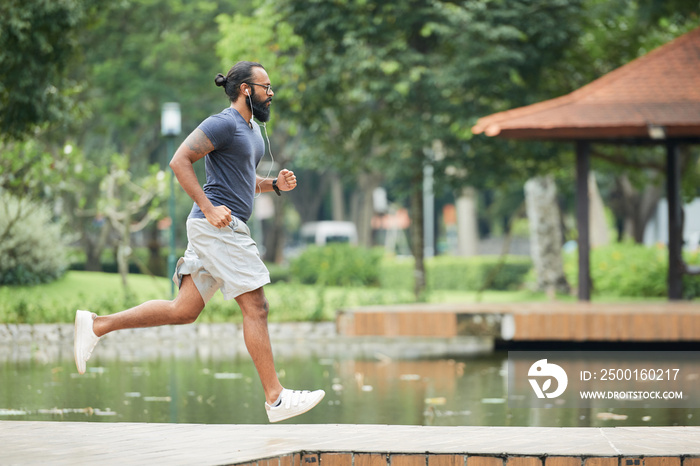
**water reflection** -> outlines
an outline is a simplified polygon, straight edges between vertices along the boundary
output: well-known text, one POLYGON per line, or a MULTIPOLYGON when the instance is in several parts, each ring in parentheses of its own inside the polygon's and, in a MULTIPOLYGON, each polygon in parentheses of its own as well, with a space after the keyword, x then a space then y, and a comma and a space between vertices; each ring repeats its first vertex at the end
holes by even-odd
MULTIPOLYGON (((395 360, 384 357, 371 360, 356 360, 340 358, 288 359, 277 356, 281 382, 289 388, 325 388, 327 396, 319 407, 287 423, 308 423, 521 426, 554 426, 699 425, 700 409, 641 409, 611 410, 590 408, 572 409, 510 409, 507 402, 507 352, 498 353, 463 359, 395 360)), ((145 361, 97 360, 84 376, 77 375, 72 359, 52 363, 24 362, 0 362, 0 419, 114 422, 245 423, 267 423, 259 379, 249 358, 242 356, 233 359, 167 358, 145 361)))

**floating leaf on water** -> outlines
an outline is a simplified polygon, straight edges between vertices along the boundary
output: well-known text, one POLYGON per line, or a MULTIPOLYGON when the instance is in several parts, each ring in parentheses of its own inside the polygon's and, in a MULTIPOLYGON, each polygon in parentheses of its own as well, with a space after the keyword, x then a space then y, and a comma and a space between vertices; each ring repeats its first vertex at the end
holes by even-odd
POLYGON ((53 409, 38 409, 37 412, 39 414, 62 415, 64 414, 64 410, 56 408, 51 408, 53 409))
POLYGON ((215 373, 214 376, 215 379, 240 379, 244 376, 240 373, 215 373))
POLYGON ((16 416, 27 415, 28 413, 29 412, 23 410, 9 409, 0 409, 0 416, 16 416))
POLYGON ((403 381, 416 381, 421 379, 421 376, 417 374, 401 374, 399 378, 403 381))
POLYGON ((444 411, 436 410, 435 409, 434 414, 437 417, 449 417, 464 416, 468 416, 472 414, 471 411, 467 410, 456 411, 448 410, 444 411))
POLYGON ((601 412, 603 413, 599 413, 595 416, 599 419, 604 420, 624 420, 628 419, 628 416, 626 415, 617 414, 608 412, 601 412))
POLYGON ((506 400, 503 398, 483 398, 480 403, 487 404, 501 404, 505 403, 506 400))
POLYGON ((143 397, 144 401, 151 402, 171 402, 171 399, 172 400, 170 396, 146 396, 148 397, 143 397))
POLYGON ((447 401, 445 397, 434 397, 430 398, 427 398, 424 400, 426 404, 435 405, 442 405, 446 404, 446 400, 447 401))

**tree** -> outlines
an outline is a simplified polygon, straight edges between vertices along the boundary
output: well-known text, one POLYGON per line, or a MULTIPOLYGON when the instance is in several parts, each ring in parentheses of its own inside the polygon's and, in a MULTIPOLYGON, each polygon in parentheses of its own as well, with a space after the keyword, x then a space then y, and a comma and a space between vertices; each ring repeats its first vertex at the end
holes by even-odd
POLYGON ((0 3, 0 106, 3 110, 0 114, 0 140, 22 139, 33 132, 50 124, 64 121, 70 117, 77 102, 76 95, 81 82, 70 78, 69 71, 79 57, 78 33, 86 27, 92 15, 93 1, 55 0, 8 0, 0 3))
MULTIPOLYGON (((268 153, 274 153, 274 164, 271 176, 275 175, 275 171, 293 164, 301 142, 299 125, 292 117, 303 108, 301 102, 294 95, 303 81, 301 62, 304 52, 302 41, 282 19, 272 3, 265 3, 258 6, 251 15, 238 14, 230 15, 220 15, 217 19, 221 36, 216 46, 222 65, 227 70, 238 61, 243 59, 261 63, 267 70, 275 93, 274 106, 275 115, 264 132, 270 131, 268 153)), ((304 222, 317 212, 324 189, 314 182, 311 174, 304 176, 297 170, 297 176, 301 182, 292 195, 279 197, 273 195, 274 215, 267 225, 264 241, 266 260, 282 262, 285 233, 284 226, 285 210, 290 201, 296 205, 304 222)))
MULTIPOLYGON (((99 258, 103 248, 108 247, 112 224, 104 221, 104 213, 97 207, 101 194, 100 183, 110 170, 113 153, 121 154, 130 164, 123 169, 132 174, 135 185, 147 185, 150 164, 156 163, 167 168, 167 157, 164 141, 160 134, 160 113, 163 102, 174 101, 181 103, 183 133, 188 133, 203 119, 227 105, 225 98, 213 84, 213 78, 220 70, 214 50, 218 36, 214 20, 220 13, 230 11, 235 6, 225 1, 139 0, 103 4, 97 13, 94 28, 82 30, 79 39, 85 56, 81 65, 72 72, 90 85, 82 87, 79 96, 84 105, 85 118, 63 128, 71 137, 72 143, 84 158, 83 168, 99 171, 99 175, 81 180, 82 185, 67 194, 66 204, 77 208, 64 211, 81 233, 81 242, 88 257, 88 267, 100 269, 99 258)), ((192 201, 178 191, 178 212, 188 212, 192 201)), ((179 238, 185 238, 184 222, 176 222, 179 238)), ((152 222, 145 227, 152 229, 151 236, 157 236, 156 223, 152 222)), ((151 255, 160 259, 157 241, 151 255)), ((155 221, 165 213, 161 212, 151 216, 155 221)), ((196 167, 201 176, 203 167, 196 167)))
MULTIPOLYGON (((419 296, 424 289, 422 199, 423 167, 435 163, 438 184, 447 182, 444 168, 450 165, 467 166, 468 179, 486 185, 515 172, 520 179, 540 159, 550 159, 557 154, 547 150, 527 162, 522 149, 511 152, 507 164, 501 155, 492 163, 472 147, 485 148, 486 144, 464 144, 472 138, 469 130, 477 115, 537 98, 542 71, 550 61, 557 59, 575 36, 580 1, 530 2, 465 1, 460 3, 413 0, 395 0, 390 2, 312 1, 284 1, 278 8, 295 33, 304 39, 304 79, 300 98, 315 111, 299 113, 298 117, 314 136, 319 150, 305 155, 318 164, 329 164, 342 174, 378 174, 394 183, 410 201, 413 232, 413 252, 416 259, 416 292, 419 296), (442 141, 447 153, 442 162, 429 157, 435 141, 442 141)), ((499 152, 491 148, 487 155, 499 152)))
POLYGON ((121 155, 114 155, 112 159, 112 165, 108 174, 103 178, 101 189, 103 193, 100 209, 104 214, 119 238, 117 248, 117 263, 124 290, 128 289, 127 277, 128 273, 128 259, 131 253, 131 234, 143 229, 153 219, 153 211, 157 206, 158 195, 164 191, 165 183, 165 177, 162 171, 158 172, 156 166, 152 167, 151 175, 148 179, 142 178, 139 184, 132 182, 132 174, 128 172, 129 158, 121 155))

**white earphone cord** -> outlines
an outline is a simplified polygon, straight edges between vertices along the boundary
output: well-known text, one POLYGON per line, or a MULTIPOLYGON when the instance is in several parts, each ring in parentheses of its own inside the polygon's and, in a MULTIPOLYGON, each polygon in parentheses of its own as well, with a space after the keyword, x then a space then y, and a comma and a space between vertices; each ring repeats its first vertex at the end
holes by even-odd
MULTIPOLYGON (((258 194, 253 195, 255 200, 262 194, 262 190, 261 186, 264 181, 268 180, 274 163, 274 158, 271 149, 270 141, 268 135, 266 128, 266 122, 262 123, 264 129, 265 137, 267 144, 268 151, 270 155, 271 160, 267 175, 258 183, 257 188, 258 194)), ((246 92, 248 97, 251 109, 251 120, 249 124, 252 130, 252 121, 254 113, 252 103, 252 98, 248 92, 246 92)))
POLYGON ((267 175, 262 179, 258 185, 258 189, 259 193, 253 198, 259 197, 262 193, 262 188, 261 186, 264 181, 268 180, 274 163, 274 158, 271 149, 270 141, 267 132, 266 128, 266 124, 267 123, 263 122, 263 126, 268 149, 270 156, 271 161, 268 170, 267 175))
POLYGON ((274 158, 271 149, 270 141, 267 132, 266 128, 266 124, 267 123, 263 122, 263 126, 269 154, 271 160, 267 175, 265 177, 258 185, 259 192, 254 198, 258 197, 262 194, 262 190, 261 186, 264 181, 269 179, 270 174, 274 163, 274 158))

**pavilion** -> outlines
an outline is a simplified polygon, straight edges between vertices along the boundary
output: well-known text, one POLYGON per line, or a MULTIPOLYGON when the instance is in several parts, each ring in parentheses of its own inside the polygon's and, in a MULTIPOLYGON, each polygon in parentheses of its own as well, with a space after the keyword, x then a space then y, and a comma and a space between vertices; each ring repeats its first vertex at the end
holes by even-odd
POLYGON ((682 278, 684 274, 699 274, 697 268, 687 266, 682 260, 682 205, 680 195, 680 145, 700 143, 700 27, 607 74, 570 94, 527 106, 493 114, 479 119, 472 129, 473 133, 506 138, 574 142, 576 150, 576 214, 579 237, 578 297, 580 301, 589 301, 591 288, 590 270, 589 207, 587 184, 592 144, 662 145, 666 146, 666 190, 669 220, 669 245, 668 296, 670 300, 683 299, 682 278))

